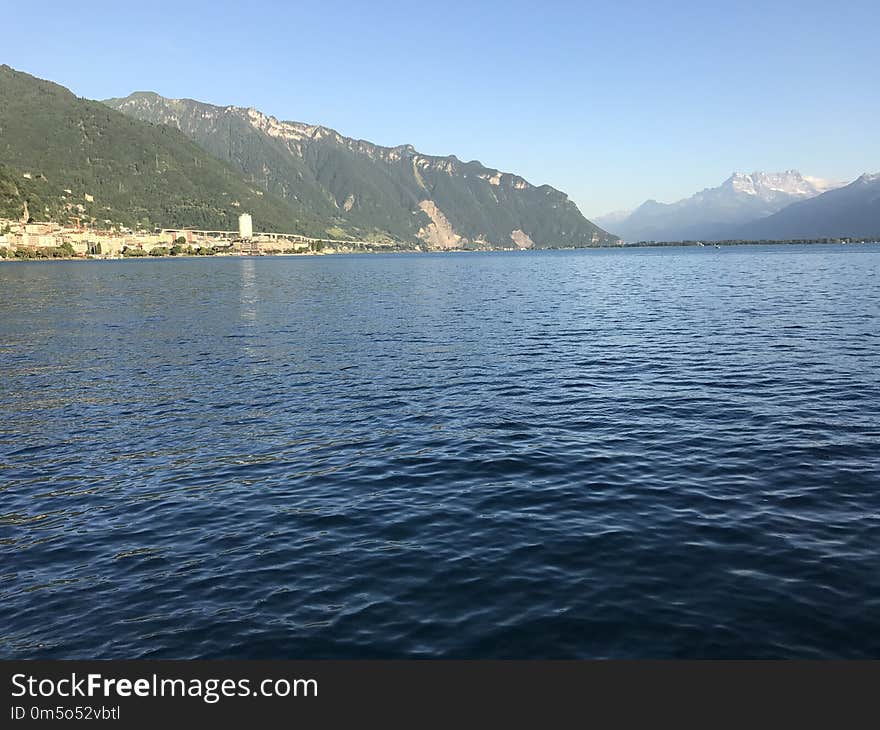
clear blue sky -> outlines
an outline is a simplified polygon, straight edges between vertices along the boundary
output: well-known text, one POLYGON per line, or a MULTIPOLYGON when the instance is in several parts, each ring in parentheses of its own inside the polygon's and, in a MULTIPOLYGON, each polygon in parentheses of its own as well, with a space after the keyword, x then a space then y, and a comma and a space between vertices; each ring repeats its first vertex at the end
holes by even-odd
POLYGON ((256 107, 280 118, 326 124, 345 134, 389 145, 409 143, 430 154, 454 154, 566 190, 587 216, 633 206, 650 197, 667 202, 720 182, 733 171, 799 169, 802 173, 843 180, 880 168, 880 64, 877 53, 880 1, 685 2, 412 2, 237 1, 187 2, 15 2, 0 0, 4 18, 0 62, 67 86, 80 96, 99 99, 144 90, 216 103, 256 107))

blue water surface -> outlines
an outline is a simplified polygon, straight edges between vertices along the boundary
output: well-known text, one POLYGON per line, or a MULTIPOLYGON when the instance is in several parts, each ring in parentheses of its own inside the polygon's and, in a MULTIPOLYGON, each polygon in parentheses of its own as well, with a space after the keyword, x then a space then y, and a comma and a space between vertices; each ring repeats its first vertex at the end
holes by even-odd
POLYGON ((0 264, 0 655, 7 658, 710 657, 880 657, 880 245, 797 246, 259 258, 216 258, 0 264))

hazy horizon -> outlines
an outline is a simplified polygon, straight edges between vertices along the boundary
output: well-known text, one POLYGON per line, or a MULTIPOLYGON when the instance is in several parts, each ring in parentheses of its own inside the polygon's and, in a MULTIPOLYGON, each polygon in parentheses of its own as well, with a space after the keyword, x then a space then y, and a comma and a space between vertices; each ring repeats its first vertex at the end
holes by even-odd
POLYGON ((245 8, 229 3, 158 4, 136 9, 94 2, 86 24, 79 9, 36 2, 18 10, 11 24, 2 61, 22 71, 63 84, 80 96, 99 100, 145 90, 217 104, 254 107, 275 117, 330 126, 343 134, 389 146, 411 144, 427 155, 454 155, 564 190, 588 218, 635 207, 649 198, 668 203, 721 183, 733 172, 798 170, 805 175, 846 182, 880 168, 880 144, 864 120, 880 112, 870 51, 879 11, 874 4, 860 1, 840 10, 821 3, 782 3, 764 9, 667 5, 661 12, 641 1, 612 8, 555 2, 537 9, 521 3, 446 6, 442 9, 383 2, 366 8, 349 2, 329 9, 270 2, 253 3, 245 8))

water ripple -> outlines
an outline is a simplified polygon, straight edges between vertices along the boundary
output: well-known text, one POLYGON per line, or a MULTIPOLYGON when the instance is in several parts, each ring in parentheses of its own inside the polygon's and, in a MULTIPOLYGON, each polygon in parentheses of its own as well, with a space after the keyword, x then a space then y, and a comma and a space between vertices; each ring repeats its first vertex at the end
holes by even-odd
POLYGON ((880 245, 436 255, 20 264, 0 266, 0 595, 4 610, 0 657, 880 657, 880 325, 880 245))

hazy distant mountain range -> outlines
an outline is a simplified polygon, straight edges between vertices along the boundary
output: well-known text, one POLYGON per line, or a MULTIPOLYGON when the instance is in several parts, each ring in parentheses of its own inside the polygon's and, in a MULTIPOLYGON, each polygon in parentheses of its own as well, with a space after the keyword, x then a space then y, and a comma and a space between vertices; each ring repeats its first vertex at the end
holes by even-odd
POLYGON ((791 204, 772 215, 731 229, 727 238, 758 239, 787 239, 813 237, 834 237, 843 236, 866 237, 876 236, 880 240, 880 173, 874 174, 864 174, 848 185, 834 189, 812 198, 791 204))
POLYGON ((688 198, 669 204, 649 200, 631 212, 618 212, 596 218, 597 222, 618 234, 628 241, 654 240, 665 241, 727 238, 739 226, 771 215, 796 202, 812 198, 840 186, 842 184, 802 175, 798 171, 791 170, 779 173, 754 172, 750 174, 734 173, 718 187, 705 189, 688 198))
POLYGON ((632 211, 619 211, 595 218, 598 224, 629 242, 649 241, 708 240, 784 240, 802 238, 845 237, 880 237, 880 174, 864 174, 849 185, 801 175, 798 171, 790 170, 782 173, 734 173, 718 187, 706 189, 690 197, 671 204, 665 204, 650 200, 632 211))

